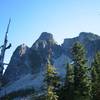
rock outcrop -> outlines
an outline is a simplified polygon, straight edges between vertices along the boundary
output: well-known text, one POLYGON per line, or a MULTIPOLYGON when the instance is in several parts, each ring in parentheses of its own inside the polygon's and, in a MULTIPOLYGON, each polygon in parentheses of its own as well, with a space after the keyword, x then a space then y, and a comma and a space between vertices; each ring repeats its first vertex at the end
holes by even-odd
POLYGON ((71 57, 71 52, 70 51, 72 47, 75 42, 79 42, 82 43, 86 50, 86 55, 89 62, 91 62, 94 56, 97 51, 100 51, 100 36, 96 35, 92 33, 81 32, 78 37, 66 39, 64 39, 64 44, 63 42, 62 47, 66 54, 67 55, 70 57, 71 57))
POLYGON ((30 51, 29 50, 29 46, 28 48, 25 44, 21 44, 23 45, 18 46, 13 54, 11 58, 11 60, 4 74, 4 78, 7 84, 8 83, 10 82, 11 83, 17 80, 21 77, 23 77, 23 75, 24 75, 31 72, 30 65, 29 56, 28 56, 30 51))

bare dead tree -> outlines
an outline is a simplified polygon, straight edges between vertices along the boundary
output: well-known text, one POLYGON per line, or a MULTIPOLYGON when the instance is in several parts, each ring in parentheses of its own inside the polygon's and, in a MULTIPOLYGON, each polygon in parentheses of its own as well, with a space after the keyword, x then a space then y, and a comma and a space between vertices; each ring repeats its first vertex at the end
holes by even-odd
POLYGON ((8 41, 7 37, 8 33, 11 20, 10 18, 9 20, 9 24, 8 22, 7 29, 5 35, 4 42, 2 46, 0 46, 1 51, 0 58, 0 81, 1 81, 3 73, 4 68, 5 67, 3 66, 8 64, 4 63, 5 51, 11 47, 11 43, 9 43, 8 47, 7 45, 8 41))

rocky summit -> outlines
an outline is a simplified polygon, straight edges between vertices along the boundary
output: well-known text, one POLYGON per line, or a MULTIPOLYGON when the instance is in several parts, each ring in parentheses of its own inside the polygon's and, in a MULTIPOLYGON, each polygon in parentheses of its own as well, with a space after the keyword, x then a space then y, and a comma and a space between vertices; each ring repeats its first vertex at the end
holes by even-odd
POLYGON ((63 44, 59 45, 56 43, 51 33, 43 32, 37 40, 32 46, 31 48, 30 48, 24 44, 21 45, 17 47, 12 56, 9 64, 3 76, 3 86, 0 91, 0 98, 2 98, 8 95, 10 95, 19 91, 32 89, 37 92, 41 92, 43 88, 42 85, 43 87, 44 74, 46 69, 45 66, 46 65, 48 49, 50 49, 52 53, 51 57, 52 59, 52 64, 56 67, 62 80, 65 76, 65 73, 66 63, 72 61, 71 54, 71 49, 74 43, 77 42, 81 42, 84 46, 86 50, 86 55, 89 65, 92 61, 94 56, 97 51, 100 51, 100 36, 98 36, 92 33, 82 32, 80 33, 78 37, 64 39, 64 40, 63 44))

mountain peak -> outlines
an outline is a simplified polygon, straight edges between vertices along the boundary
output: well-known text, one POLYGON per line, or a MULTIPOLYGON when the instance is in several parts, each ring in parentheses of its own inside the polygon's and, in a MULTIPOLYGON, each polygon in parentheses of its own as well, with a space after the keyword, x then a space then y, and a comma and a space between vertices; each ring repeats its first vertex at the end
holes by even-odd
POLYGON ((86 39, 93 41, 93 40, 100 39, 100 36, 97 35, 93 33, 89 32, 82 32, 79 34, 79 38, 86 39))
POLYGON ((50 33, 46 32, 42 32, 39 39, 42 40, 53 40, 53 35, 50 33))
POLYGON ((55 40, 54 39, 52 34, 47 32, 42 32, 40 36, 37 40, 32 46, 32 48, 38 49, 39 48, 44 48, 50 43, 52 45, 56 44, 55 40))

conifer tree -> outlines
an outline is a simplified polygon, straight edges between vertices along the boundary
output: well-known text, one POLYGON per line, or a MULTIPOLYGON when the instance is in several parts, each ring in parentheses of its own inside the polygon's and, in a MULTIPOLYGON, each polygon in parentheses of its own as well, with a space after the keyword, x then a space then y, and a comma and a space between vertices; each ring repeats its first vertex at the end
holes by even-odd
POLYGON ((74 77, 73 66, 71 64, 67 64, 67 67, 66 72, 67 70, 66 76, 67 74, 66 78, 67 80, 66 81, 66 85, 65 85, 67 89, 67 92, 66 90, 68 97, 68 99, 73 100, 73 96, 74 86, 74 77))
POLYGON ((46 87, 46 100, 58 100, 58 97, 56 91, 58 83, 59 83, 57 75, 56 68, 51 64, 50 59, 50 55, 49 53, 47 63, 47 67, 45 79, 46 87))
POLYGON ((67 64, 66 69, 66 73, 64 82, 63 86, 61 86, 59 93, 59 100, 70 100, 68 99, 73 100, 73 96, 74 94, 73 93, 74 89, 73 91, 74 87, 74 76, 73 65, 72 65, 68 63, 67 64))
POLYGON ((65 91, 64 92, 64 99, 68 100, 70 100, 68 99, 73 100, 73 97, 74 93, 73 95, 74 87, 74 76, 73 65, 72 65, 68 63, 66 69, 65 83, 64 86, 65 91))
POLYGON ((92 90, 93 100, 100 100, 100 52, 97 52, 96 57, 95 55, 94 61, 92 65, 92 75, 91 73, 92 77, 92 90))
POLYGON ((78 42, 76 43, 75 43, 72 49, 73 60, 74 70, 74 100, 90 100, 91 96, 91 87, 90 83, 91 83, 89 76, 88 66, 86 65, 87 61, 85 57, 85 51, 83 46, 78 42))

